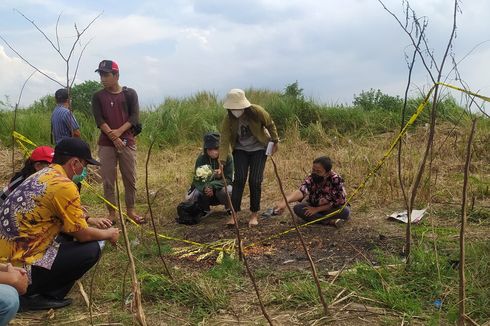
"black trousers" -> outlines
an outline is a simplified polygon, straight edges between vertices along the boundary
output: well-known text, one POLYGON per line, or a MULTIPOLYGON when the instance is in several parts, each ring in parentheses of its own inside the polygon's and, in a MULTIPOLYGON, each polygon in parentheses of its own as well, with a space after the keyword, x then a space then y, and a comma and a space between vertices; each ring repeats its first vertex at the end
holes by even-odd
POLYGON ((28 287, 26 295, 40 294, 57 299, 63 299, 68 293, 76 281, 82 277, 88 270, 94 266, 100 257, 101 250, 98 241, 85 242, 83 243, 71 240, 66 236, 59 236, 57 239, 61 244, 57 255, 52 266, 51 270, 36 266, 32 266, 32 284, 28 287))
POLYGON ((267 158, 265 154, 265 150, 261 150, 250 152, 239 150, 234 150, 233 154, 234 166, 234 177, 232 193, 232 203, 235 210, 240 212, 241 208, 241 202, 248 174, 249 176, 250 204, 250 210, 257 213, 260 209, 261 191, 261 187, 265 165, 267 158))

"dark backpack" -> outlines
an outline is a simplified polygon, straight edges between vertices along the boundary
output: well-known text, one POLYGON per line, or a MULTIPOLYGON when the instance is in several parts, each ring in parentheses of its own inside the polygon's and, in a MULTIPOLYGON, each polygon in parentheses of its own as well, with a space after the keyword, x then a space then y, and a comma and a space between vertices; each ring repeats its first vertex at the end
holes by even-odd
MULTIPOLYGON (((127 106, 128 110, 128 114, 131 115, 133 109, 130 104, 132 103, 132 97, 128 90, 129 89, 125 86, 123 86, 123 92, 127 106)), ((134 136, 136 136, 142 132, 142 123, 138 121, 138 123, 137 123, 131 127, 131 130, 134 136)), ((139 121, 139 116, 138 119, 139 121)))
POLYGON ((188 202, 181 202, 177 207, 177 215, 176 222, 180 224, 191 225, 198 224, 202 216, 202 211, 199 206, 197 202, 192 203, 188 202))

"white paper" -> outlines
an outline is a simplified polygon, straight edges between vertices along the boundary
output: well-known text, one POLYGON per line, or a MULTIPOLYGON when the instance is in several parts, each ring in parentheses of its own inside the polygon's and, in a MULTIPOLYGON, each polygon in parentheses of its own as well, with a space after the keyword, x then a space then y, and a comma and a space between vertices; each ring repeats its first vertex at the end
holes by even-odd
MULTIPOLYGON (((403 211, 401 212, 397 212, 393 213, 387 217, 400 221, 404 223, 408 223, 408 216, 407 211, 403 211)), ((427 209, 426 207, 425 209, 419 210, 412 210, 411 219, 411 223, 417 223, 421 220, 427 209)))
POLYGON ((274 147, 274 142, 270 141, 272 142, 269 142, 267 146, 266 153, 267 156, 271 156, 272 155, 273 145, 274 147))

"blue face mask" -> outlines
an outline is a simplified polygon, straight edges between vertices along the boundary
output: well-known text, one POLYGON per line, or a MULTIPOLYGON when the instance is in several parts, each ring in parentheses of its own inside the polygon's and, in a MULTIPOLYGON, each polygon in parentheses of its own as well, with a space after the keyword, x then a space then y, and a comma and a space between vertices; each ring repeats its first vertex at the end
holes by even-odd
POLYGON ((83 169, 81 173, 79 174, 74 174, 72 178, 72 181, 76 184, 80 184, 87 176, 88 172, 86 167, 83 167, 83 169))

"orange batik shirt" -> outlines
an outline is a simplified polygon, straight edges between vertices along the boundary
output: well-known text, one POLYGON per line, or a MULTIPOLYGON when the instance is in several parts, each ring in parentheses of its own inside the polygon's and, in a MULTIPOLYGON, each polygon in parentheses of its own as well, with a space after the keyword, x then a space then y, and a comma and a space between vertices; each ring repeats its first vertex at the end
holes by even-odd
POLYGON ((4 262, 10 262, 15 265, 20 266, 35 265, 50 269, 58 252, 59 244, 54 240, 60 232, 75 232, 88 227, 81 205, 79 192, 76 186, 67 176, 62 166, 54 164, 30 176, 9 195, 0 207, 0 260, 4 262))

